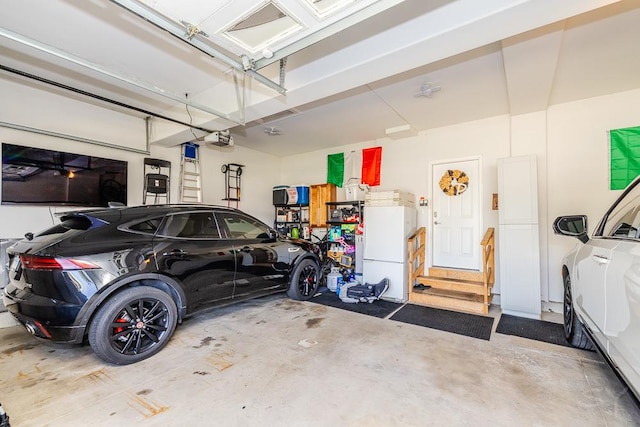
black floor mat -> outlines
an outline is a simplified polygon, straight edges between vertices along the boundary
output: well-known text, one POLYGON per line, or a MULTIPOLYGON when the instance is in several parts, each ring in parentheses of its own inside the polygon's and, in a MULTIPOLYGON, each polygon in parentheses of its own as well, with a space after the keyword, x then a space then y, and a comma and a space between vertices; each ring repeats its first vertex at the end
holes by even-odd
POLYGON ((338 296, 334 292, 327 291, 311 299, 310 301, 316 303, 355 312, 380 318, 385 318, 403 305, 401 304, 383 300, 378 300, 371 303, 348 303, 342 302, 338 296))
POLYGON ((572 346, 566 340, 564 336, 564 329, 562 324, 502 314, 495 332, 507 335, 511 335, 543 342, 570 347, 572 346))
POLYGON ((487 340, 491 339, 490 338, 494 318, 427 307, 411 304, 407 304, 390 318, 392 320, 426 327, 467 336, 487 340))

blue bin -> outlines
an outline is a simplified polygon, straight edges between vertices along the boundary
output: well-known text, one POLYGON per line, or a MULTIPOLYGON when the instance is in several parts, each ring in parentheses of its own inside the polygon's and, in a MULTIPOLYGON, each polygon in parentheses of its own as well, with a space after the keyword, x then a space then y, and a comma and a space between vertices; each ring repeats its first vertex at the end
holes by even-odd
POLYGON ((301 205, 308 205, 310 196, 309 195, 309 186, 296 186, 297 193, 298 197, 297 203, 301 205))

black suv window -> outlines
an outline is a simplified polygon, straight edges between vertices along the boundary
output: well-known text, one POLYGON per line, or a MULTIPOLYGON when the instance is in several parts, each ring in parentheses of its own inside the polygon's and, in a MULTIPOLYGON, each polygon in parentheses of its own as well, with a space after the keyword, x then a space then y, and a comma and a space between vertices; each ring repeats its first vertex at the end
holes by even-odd
POLYGON ((171 237, 209 239, 220 238, 220 234, 212 212, 192 212, 188 213, 181 213, 167 216, 165 221, 159 234, 171 237))
POLYGON ((640 185, 637 185, 627 193, 623 199, 619 201, 606 218, 604 224, 602 236, 607 237, 611 237, 633 239, 640 239, 640 185))
POLYGON ((127 226, 128 230, 134 231, 146 234, 155 234, 162 221, 163 217, 159 217, 157 218, 152 218, 144 220, 144 221, 127 226))
POLYGON ((227 233, 230 238, 245 238, 249 239, 264 238, 270 238, 269 227, 261 222, 247 216, 233 212, 216 212, 216 215, 221 225, 221 227, 226 228, 227 233))

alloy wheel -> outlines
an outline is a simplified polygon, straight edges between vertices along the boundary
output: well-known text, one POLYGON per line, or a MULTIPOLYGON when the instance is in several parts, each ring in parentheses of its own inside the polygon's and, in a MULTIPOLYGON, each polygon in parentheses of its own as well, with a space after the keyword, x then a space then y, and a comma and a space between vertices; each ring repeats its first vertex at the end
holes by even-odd
POLYGON ((164 303, 153 298, 139 298, 123 306, 110 325, 109 336, 110 345, 118 352, 125 355, 133 355, 145 353, 162 341, 168 329, 169 316, 167 308, 164 303))
POLYGON ((565 279, 564 302, 563 318, 564 322, 564 329, 565 337, 569 340, 573 332, 574 327, 573 322, 574 320, 573 305, 571 289, 571 282, 568 276, 565 279))
POLYGON ((304 267, 299 277, 299 281, 298 285, 300 290, 301 295, 306 296, 310 296, 310 294, 315 292, 317 286, 316 285, 318 279, 317 274, 317 270, 314 265, 309 265, 304 267))

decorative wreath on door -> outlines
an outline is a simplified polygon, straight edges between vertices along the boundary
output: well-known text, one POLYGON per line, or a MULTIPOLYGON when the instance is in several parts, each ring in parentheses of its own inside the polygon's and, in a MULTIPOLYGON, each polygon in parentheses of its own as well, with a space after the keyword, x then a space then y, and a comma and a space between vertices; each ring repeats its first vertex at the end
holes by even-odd
POLYGON ((467 189, 469 182, 469 177, 463 171, 457 170, 447 170, 441 179, 439 183, 440 187, 444 193, 450 196, 454 196, 462 194, 467 189))

